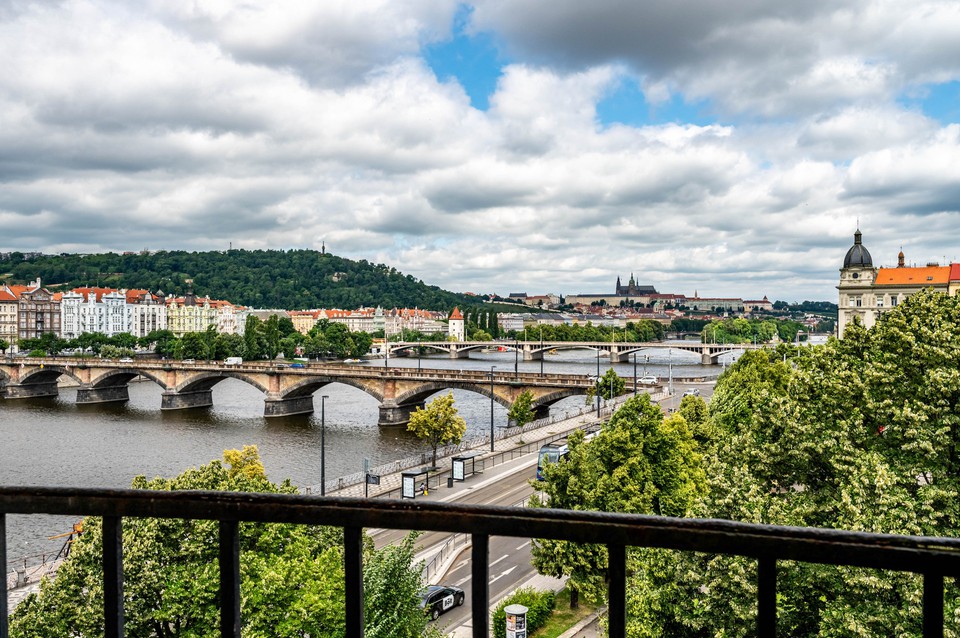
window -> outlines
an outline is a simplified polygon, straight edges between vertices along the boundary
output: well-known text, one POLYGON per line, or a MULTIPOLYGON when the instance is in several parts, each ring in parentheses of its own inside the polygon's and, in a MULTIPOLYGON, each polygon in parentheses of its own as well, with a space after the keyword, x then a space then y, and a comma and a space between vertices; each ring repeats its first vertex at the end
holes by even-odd
POLYGON ((897 296, 893 296, 891 299, 891 307, 896 307, 898 304, 898 298, 897 296))
POLYGON ((855 307, 861 307, 862 305, 862 298, 860 297, 852 297, 852 302, 855 307))
POLYGON ((885 301, 883 296, 877 298, 877 307, 879 308, 883 308, 884 306, 884 301, 885 301))

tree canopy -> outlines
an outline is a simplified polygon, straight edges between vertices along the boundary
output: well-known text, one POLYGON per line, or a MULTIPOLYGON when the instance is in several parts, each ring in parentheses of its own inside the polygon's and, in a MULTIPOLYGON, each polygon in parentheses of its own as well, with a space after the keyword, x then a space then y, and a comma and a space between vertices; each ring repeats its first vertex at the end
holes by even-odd
POLYGON ((417 408, 410 416, 407 429, 419 438, 426 441, 432 447, 432 466, 436 468, 437 449, 440 445, 459 442, 462 438, 466 431, 466 424, 454 405, 454 399, 451 392, 436 398, 424 408, 417 408))
POLYGON ((40 277, 46 286, 62 286, 66 288, 93 285, 132 289, 161 290, 167 294, 182 295, 192 288, 201 294, 251 307, 294 309, 326 307, 357 308, 362 306, 413 307, 449 310, 456 306, 476 305, 479 300, 432 286, 385 265, 347 259, 311 250, 230 250, 199 252, 171 251, 137 254, 118 254, 114 253, 47 255, 5 262, 11 281, 24 282, 40 277))
MULTIPOLYGON (((342 637, 344 624, 342 529, 302 525, 246 523, 240 525, 241 565, 241 609, 244 636, 259 638, 342 637)), ((132 638, 213 637, 219 635, 218 586, 218 525, 216 521, 126 518, 123 531, 124 557, 125 635, 132 638)), ((43 580, 40 591, 21 602, 11 619, 11 638, 103 635, 102 608, 103 591, 101 519, 89 518, 84 521, 84 532, 53 580, 43 580)), ((366 636, 417 638, 426 630, 426 618, 419 607, 420 567, 413 563, 413 536, 400 544, 377 552, 366 542, 364 560, 366 636)), ((293 493, 297 490, 287 481, 276 485, 267 480, 255 447, 225 452, 226 466, 217 460, 171 479, 136 477, 133 488, 149 490, 215 490, 293 493)))
MULTIPOLYGON (((870 331, 857 324, 847 328, 843 342, 832 338, 824 347, 799 348, 785 364, 780 354, 756 352, 746 354, 720 378, 709 409, 715 452, 704 457, 708 488, 694 507, 694 515, 750 522, 916 535, 955 536, 960 515, 960 298, 922 291, 886 314, 870 331)), ((756 562, 736 557, 650 552, 644 564, 634 564, 629 594, 632 636, 749 636, 755 634, 756 562)), ((790 636, 921 636, 922 578, 911 574, 795 563, 778 573, 778 632, 790 636)), ((948 579, 944 598, 946 635, 960 635, 960 587, 948 579)))

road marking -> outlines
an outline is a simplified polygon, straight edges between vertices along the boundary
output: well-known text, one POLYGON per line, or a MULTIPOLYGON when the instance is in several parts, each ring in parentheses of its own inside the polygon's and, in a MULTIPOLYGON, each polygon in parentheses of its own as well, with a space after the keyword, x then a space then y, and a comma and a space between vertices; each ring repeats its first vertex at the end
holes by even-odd
POLYGON ((498 580, 508 575, 515 570, 518 566, 513 566, 503 572, 494 578, 490 579, 489 583, 492 584, 498 580))
POLYGON ((503 555, 503 556, 490 563, 489 566, 490 567, 497 564, 498 563, 509 557, 509 555, 503 555))
POLYGON ((515 550, 519 551, 529 545, 530 545, 531 541, 529 540, 527 541, 521 545, 515 548, 515 550))
POLYGON ((468 575, 468 576, 454 583, 455 586, 460 587, 471 579, 471 576, 468 575))

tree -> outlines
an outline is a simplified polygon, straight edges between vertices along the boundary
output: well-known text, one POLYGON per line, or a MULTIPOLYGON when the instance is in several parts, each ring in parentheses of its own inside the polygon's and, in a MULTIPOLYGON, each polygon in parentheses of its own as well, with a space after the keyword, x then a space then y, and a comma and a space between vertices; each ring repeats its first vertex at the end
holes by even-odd
POLYGON ((5 339, 0 339, 0 351, 1 351, 5 354, 7 349, 10 347, 10 343, 5 339))
POLYGON ((437 451, 438 445, 457 443, 461 440, 466 431, 466 424, 463 418, 459 416, 458 412, 454 405, 454 399, 452 393, 440 396, 435 399, 425 408, 417 408, 411 415, 407 430, 414 433, 417 437, 426 441, 432 447, 432 466, 436 468, 437 451))
MULTIPOLYGON (((294 638, 306 636, 340 638, 344 624, 342 531, 338 528, 283 524, 244 523, 240 526, 241 602, 244 636, 294 638)), ((129 518, 124 520, 124 585, 126 604, 125 635, 134 638, 218 635, 218 522, 129 518)), ((102 635, 102 554, 101 519, 89 518, 84 521, 84 533, 73 546, 70 557, 59 568, 56 580, 43 580, 39 591, 22 602, 11 619, 11 638, 102 635)), ((419 608, 420 566, 413 563, 413 536, 394 547, 376 552, 369 541, 365 543, 364 569, 366 636, 416 638, 425 630, 427 619, 419 608)), ((275 484, 268 482, 255 447, 225 452, 227 466, 217 461, 185 472, 173 479, 136 477, 134 488, 165 490, 222 490, 283 493, 297 492, 289 482, 275 484)))
MULTIPOLYGON (((710 417, 719 435, 706 467, 709 489, 696 507, 696 515, 742 521, 917 535, 953 536, 960 511, 960 299, 928 291, 918 293, 888 313, 870 331, 857 324, 847 330, 843 341, 832 339, 823 347, 797 349, 788 365, 777 354, 747 353, 722 376, 710 405, 710 417)), ((730 605, 730 601, 755 600, 756 562, 742 558, 672 553, 650 562, 629 585, 630 614, 637 621, 629 635, 744 636, 754 634, 755 604, 730 605)), ((778 629, 786 636, 882 635, 921 636, 921 619, 914 608, 922 596, 922 579, 908 574, 797 563, 778 575, 778 598, 790 603, 778 607, 778 629)), ((944 599, 946 636, 960 633, 960 586, 948 579, 944 599)))
MULTIPOLYGON (((677 414, 665 420, 659 407, 650 401, 649 395, 643 394, 627 401, 603 427, 599 435, 585 444, 583 432, 576 432, 568 438, 568 452, 563 462, 545 467, 545 481, 537 485, 547 496, 546 506, 533 498, 531 505, 555 508, 677 516, 687 516, 705 487, 705 478, 697 445, 684 418, 677 414)), ((581 592, 594 601, 603 598, 607 564, 607 551, 602 545, 590 545, 535 538, 532 547, 534 565, 540 573, 557 577, 569 576, 568 585, 571 589, 571 606, 576 602, 576 592, 581 592)))
POLYGON ((521 428, 534 419, 534 412, 532 408, 533 396, 529 390, 524 390, 513 403, 508 413, 508 419, 514 422, 516 426, 521 428))
POLYGON ((598 393, 602 399, 608 400, 614 397, 624 394, 625 390, 625 381, 615 371, 611 366, 597 381, 594 392, 595 397, 598 393))

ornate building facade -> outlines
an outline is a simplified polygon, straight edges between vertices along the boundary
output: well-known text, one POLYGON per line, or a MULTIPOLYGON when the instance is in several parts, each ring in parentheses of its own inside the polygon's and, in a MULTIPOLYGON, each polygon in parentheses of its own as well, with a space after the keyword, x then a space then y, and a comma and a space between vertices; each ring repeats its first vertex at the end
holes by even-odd
POLYGON ((908 296, 927 288, 954 295, 960 287, 960 263, 943 266, 932 262, 922 267, 906 267, 904 253, 899 251, 897 267, 875 267, 870 253, 862 242, 862 234, 858 228, 854 235, 854 244, 847 252, 840 272, 837 335, 842 339, 846 328, 856 318, 867 328, 874 326, 881 315, 903 302, 908 296))

